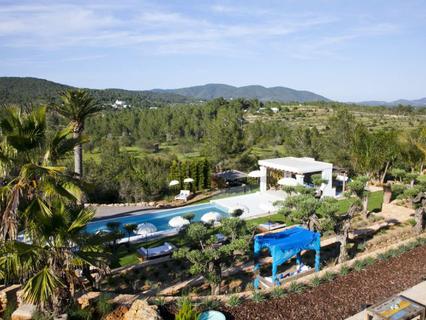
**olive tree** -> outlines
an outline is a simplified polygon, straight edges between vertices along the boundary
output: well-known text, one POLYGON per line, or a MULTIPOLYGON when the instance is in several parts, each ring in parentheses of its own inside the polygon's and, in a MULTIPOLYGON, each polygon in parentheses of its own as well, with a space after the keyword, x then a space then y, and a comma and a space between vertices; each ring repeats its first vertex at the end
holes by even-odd
MULTIPOLYGON (((233 221, 228 223, 226 218, 222 223, 226 227, 223 229, 229 231, 230 238, 229 241, 223 244, 218 243, 216 237, 209 232, 209 227, 198 223, 191 224, 186 231, 186 237, 190 240, 191 246, 181 248, 173 253, 173 257, 177 259, 183 259, 188 261, 191 266, 189 270, 192 275, 203 275, 210 286, 212 295, 216 295, 220 293, 220 284, 222 280, 222 274, 225 267, 229 266, 240 257, 246 255, 249 249, 249 243, 251 240, 251 235, 246 233, 247 229, 242 225, 233 221)), ((243 224, 245 222, 238 219, 243 224)), ((233 220, 238 218, 229 218, 233 220)))

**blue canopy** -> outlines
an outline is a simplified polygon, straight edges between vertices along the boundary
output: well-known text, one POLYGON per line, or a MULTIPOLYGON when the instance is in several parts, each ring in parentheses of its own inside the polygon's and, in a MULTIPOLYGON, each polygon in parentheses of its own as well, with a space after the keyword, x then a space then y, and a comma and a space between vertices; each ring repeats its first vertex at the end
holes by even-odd
POLYGON ((268 248, 269 252, 272 257, 272 279, 275 284, 278 266, 282 264, 291 258, 296 255, 299 263, 300 263, 300 252, 304 250, 316 250, 315 263, 315 267, 316 271, 319 271, 320 265, 320 234, 300 227, 294 227, 280 232, 256 236, 254 240, 254 255, 256 259, 263 248, 268 248))

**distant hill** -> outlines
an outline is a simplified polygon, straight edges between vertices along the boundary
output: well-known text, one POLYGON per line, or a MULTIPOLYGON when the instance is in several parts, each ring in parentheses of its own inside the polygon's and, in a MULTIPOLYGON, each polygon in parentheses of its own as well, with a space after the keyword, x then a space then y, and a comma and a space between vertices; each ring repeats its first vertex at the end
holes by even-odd
POLYGON ((222 84, 206 84, 206 85, 175 89, 153 89, 154 92, 163 92, 173 93, 202 100, 210 100, 216 98, 222 97, 226 99, 241 98, 253 99, 256 98, 262 101, 302 102, 317 101, 329 101, 329 99, 317 94, 307 91, 296 90, 284 87, 272 87, 268 88, 258 85, 254 85, 238 87, 222 84))
MULTIPOLYGON (((59 93, 65 90, 74 87, 42 79, 27 77, 23 78, 19 77, 0 77, 0 104, 45 103, 49 103, 55 101, 58 97, 59 93)), ((142 106, 154 103, 179 103, 191 101, 190 98, 180 95, 166 92, 140 91, 117 89, 86 89, 101 103, 110 104, 117 100, 122 100, 131 105, 140 105, 142 106)))
POLYGON ((372 106, 391 106, 406 105, 410 105, 414 107, 426 107, 426 96, 425 98, 417 99, 413 100, 401 99, 389 102, 383 101, 368 101, 360 102, 357 104, 372 106))

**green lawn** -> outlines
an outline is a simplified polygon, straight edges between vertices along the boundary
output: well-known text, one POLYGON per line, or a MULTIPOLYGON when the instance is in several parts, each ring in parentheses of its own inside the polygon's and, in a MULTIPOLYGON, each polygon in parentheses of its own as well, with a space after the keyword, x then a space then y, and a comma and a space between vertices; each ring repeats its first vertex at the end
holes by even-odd
POLYGON ((277 214, 273 214, 261 217, 248 220, 247 221, 248 224, 252 226, 256 226, 260 224, 266 223, 270 221, 271 222, 280 223, 284 223, 284 217, 282 214, 276 213, 277 214))
MULTIPOLYGON (((368 208, 369 211, 381 211, 382 206, 383 202, 383 195, 384 195, 383 191, 377 191, 369 193, 368 208)), ((355 199, 345 199, 339 201, 339 213, 343 213, 347 211, 354 200, 355 199)))

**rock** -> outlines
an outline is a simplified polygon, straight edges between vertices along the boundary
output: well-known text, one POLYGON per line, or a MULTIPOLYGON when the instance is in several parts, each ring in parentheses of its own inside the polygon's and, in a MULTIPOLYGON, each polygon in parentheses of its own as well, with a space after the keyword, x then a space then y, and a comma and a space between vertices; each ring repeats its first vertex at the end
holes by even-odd
POLYGON ((37 310, 35 305, 27 304, 22 304, 21 306, 12 313, 11 320, 31 320, 35 314, 37 310))
POLYGON ((123 320, 162 320, 162 319, 158 312, 158 308, 155 306, 150 306, 146 300, 136 300, 132 305, 128 312, 125 314, 123 320))
POLYGON ((68 320, 68 316, 67 314, 63 314, 58 316, 53 318, 53 320, 68 320))
POLYGON ((90 306, 93 301, 99 297, 101 293, 99 292, 89 292, 81 296, 77 299, 78 304, 80 304, 81 309, 85 309, 86 307, 90 306))
POLYGON ((103 320, 123 320, 125 315, 129 310, 129 307, 124 305, 120 305, 120 306, 103 318, 103 320))
POLYGON ((155 202, 149 202, 148 205, 152 207, 155 206, 155 202))

